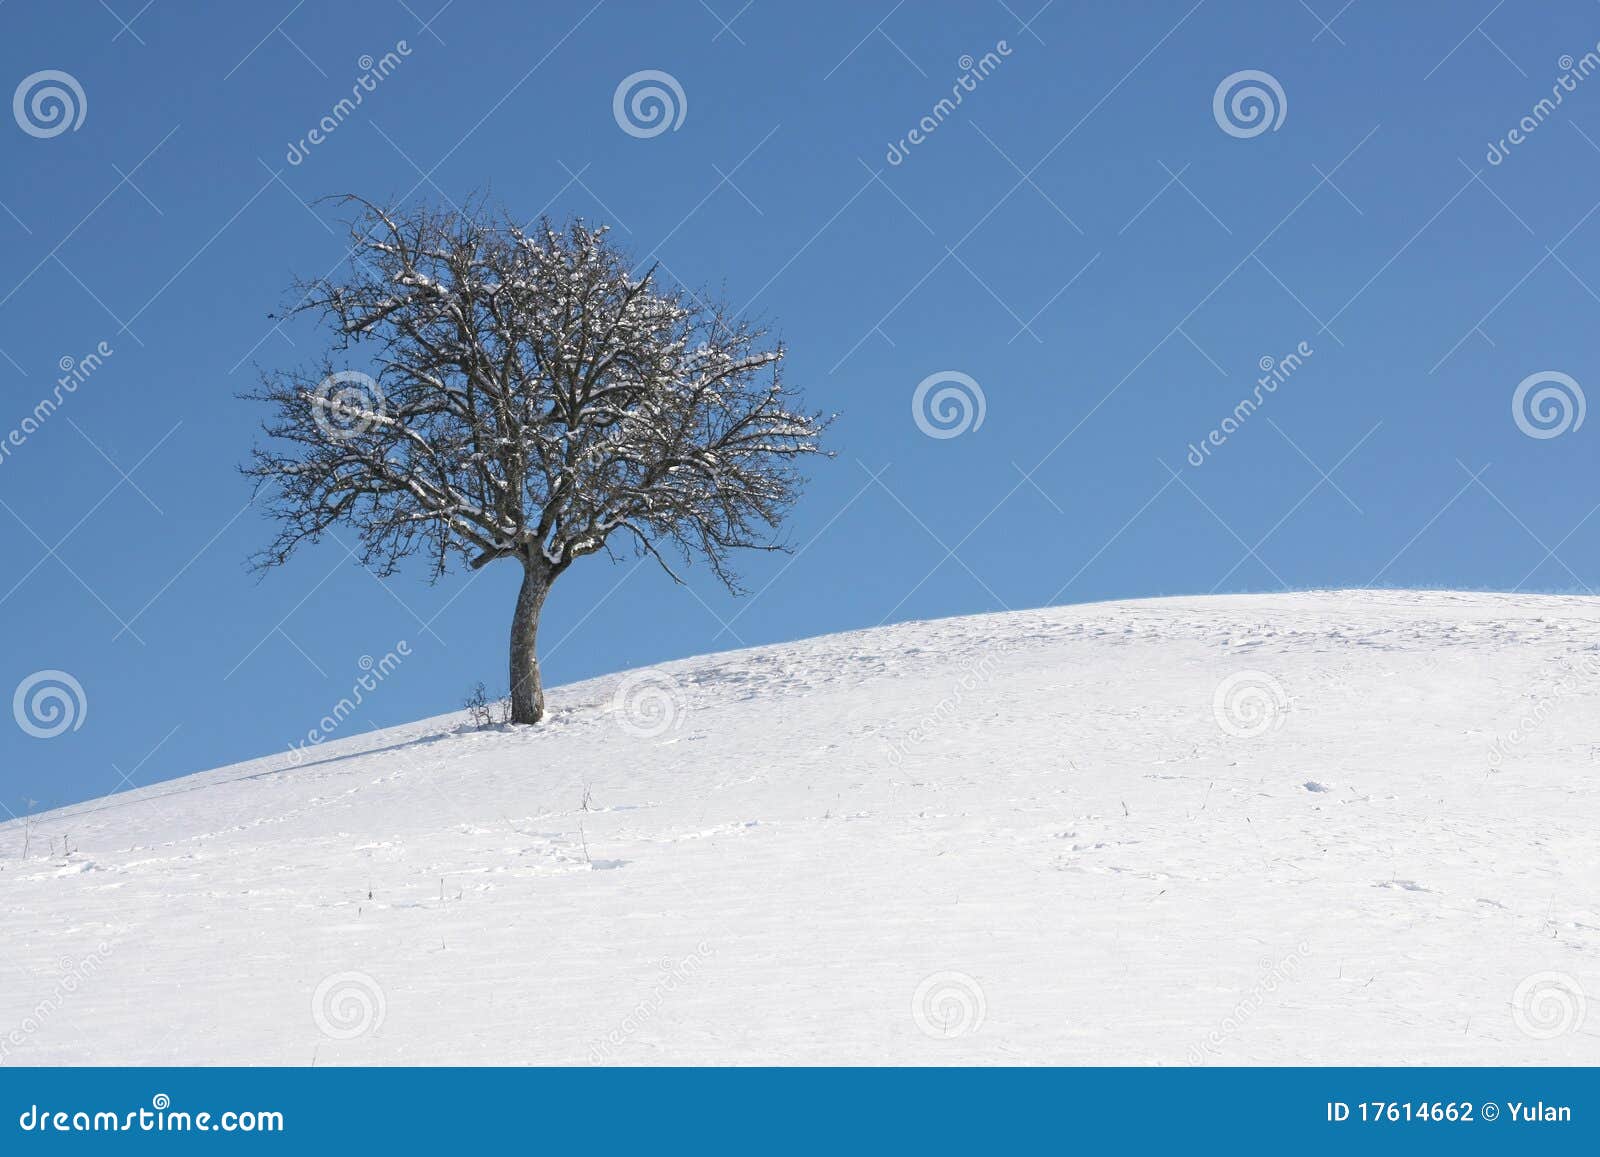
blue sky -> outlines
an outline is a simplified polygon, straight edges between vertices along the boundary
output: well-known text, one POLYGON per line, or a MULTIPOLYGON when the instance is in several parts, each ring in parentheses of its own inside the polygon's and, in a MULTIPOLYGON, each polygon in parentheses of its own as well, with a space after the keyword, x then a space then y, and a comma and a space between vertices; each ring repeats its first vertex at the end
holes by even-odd
POLYGON ((738 1, 545 4, 364 0, 335 6, 12 2, 0 7, 0 79, 25 100, 0 126, 0 612, 3 697, 41 672, 68 672, 82 689, 74 727, 48 738, 0 726, 0 801, 15 814, 286 749, 402 639, 411 653, 346 730, 389 725, 456 708, 472 682, 501 686, 515 572, 506 564, 428 584, 424 565, 381 583, 331 541, 258 582, 243 563, 272 533, 239 473, 262 413, 237 398, 263 369, 313 361, 319 333, 271 321, 293 276, 323 274, 346 252, 339 223, 308 201, 328 193, 446 201, 485 189, 515 212, 610 222, 622 244, 773 324, 790 346, 789 374, 818 408, 838 412, 833 461, 821 464, 785 535, 797 552, 744 560, 750 597, 732 599, 699 567, 686 593, 649 564, 586 559, 556 586, 540 638, 551 684, 682 656, 915 618, 1160 594, 1377 585, 1585 591, 1600 567, 1593 446, 1600 422, 1547 430, 1512 411, 1520 382, 1575 399, 1598 378, 1592 337, 1600 320, 1600 76, 1571 78, 1560 105, 1534 112, 1600 39, 1595 4, 1257 2, 745 4, 738 1), (645 69, 668 73, 682 90, 682 123, 652 136, 626 131, 613 112, 618 85, 645 69), (943 373, 983 405, 983 422, 951 438, 925 435, 911 408, 919 382, 943 373), (1271 129, 1218 119, 1213 98, 1227 77, 1266 72, 1283 94, 1271 129), (27 102, 27 79, 49 69, 71 76, 83 117, 64 130, 27 102), (287 158, 379 57, 399 60, 321 142, 287 158), (1207 454, 1192 455, 1274 363, 1309 350, 1207 454), (109 351, 44 420, 22 429, 42 398, 102 343, 109 351), (996 55, 953 110, 935 108, 988 52, 996 55), (890 163, 888 151, 931 115, 935 127, 890 163), (1491 163, 1487 154, 1528 116, 1533 126, 1491 163))

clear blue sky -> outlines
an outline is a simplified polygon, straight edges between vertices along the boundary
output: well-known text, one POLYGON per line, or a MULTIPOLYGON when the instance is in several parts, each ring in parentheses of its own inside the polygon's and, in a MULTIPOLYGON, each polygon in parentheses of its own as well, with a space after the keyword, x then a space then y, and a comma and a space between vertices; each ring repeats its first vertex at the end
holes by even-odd
POLYGON ((342 232, 307 201, 327 193, 457 200, 485 188, 516 212, 606 220, 634 251, 774 322, 791 348, 790 376, 819 408, 838 412, 835 461, 821 465, 786 534, 799 553, 744 560, 754 597, 731 599, 699 568, 687 593, 649 565, 586 559, 557 585, 541 637, 552 684, 677 657, 913 618, 1172 593, 1377 585, 1580 590, 1600 576, 1598 418, 1549 439, 1524 435, 1511 411, 1518 383, 1550 370, 1593 388, 1600 279, 1600 75, 1580 80, 1494 165, 1485 158, 1600 38, 1600 8, 1586 0, 1524 5, 1317 0, 944 3, 497 3, 367 0, 333 6, 11 1, 0 7, 0 97, 44 69, 70 73, 87 103, 81 124, 53 135, 0 115, 0 443, 55 391, 61 360, 113 350, 53 414, 0 456, 0 699, 38 671, 68 671, 85 690, 81 726, 48 740, 0 726, 0 803, 19 813, 285 749, 348 692, 361 667, 406 640, 412 653, 346 732, 452 711, 476 679, 501 688, 514 567, 427 583, 423 565, 382 584, 331 541, 258 583, 243 562, 271 533, 238 472, 262 415, 237 397, 261 369, 311 360, 320 336, 270 321, 294 274, 322 274, 345 253, 342 232), (984 394, 983 424, 954 438, 926 437, 912 416, 918 382, 945 371, 968 374, 984 394), (641 69, 670 73, 685 94, 682 124, 652 137, 625 133, 612 112, 617 85, 641 69), (1270 73, 1285 95, 1282 123, 1255 136, 1226 132, 1213 114, 1217 85, 1244 69, 1270 73), (1281 359, 1305 342, 1312 354, 1196 467, 1189 452, 1255 391, 1261 358, 1281 359), (296 165, 285 156, 398 41, 409 53, 296 165), (999 60, 948 115, 934 113, 974 56, 999 60), (893 165, 885 154, 927 115, 939 123, 893 165))

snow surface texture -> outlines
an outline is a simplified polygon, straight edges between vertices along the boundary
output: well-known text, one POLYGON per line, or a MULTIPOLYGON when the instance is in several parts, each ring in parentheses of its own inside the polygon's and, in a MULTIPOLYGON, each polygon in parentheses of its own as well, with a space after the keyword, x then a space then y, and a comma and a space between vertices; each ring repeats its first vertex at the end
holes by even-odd
POLYGON ((1320 592, 1112 603, 918 623, 696 659, 555 689, 547 725, 475 731, 458 715, 323 744, 296 766, 283 754, 43 815, 0 829, 0 1053, 6 1063, 1439 1063, 1600 1063, 1600 915, 1600 616, 1592 599, 1464 593, 1320 592))

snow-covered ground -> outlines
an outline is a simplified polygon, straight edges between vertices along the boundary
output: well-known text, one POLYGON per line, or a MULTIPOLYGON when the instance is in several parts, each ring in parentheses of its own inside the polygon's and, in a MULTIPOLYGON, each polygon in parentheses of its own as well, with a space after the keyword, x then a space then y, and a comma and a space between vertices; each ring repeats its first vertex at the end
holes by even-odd
POLYGON ((546 726, 475 731, 456 715, 322 745, 295 767, 285 753, 40 816, 0 828, 0 1047, 5 1063, 1412 1063, 1600 1063, 1600 936, 1600 604, 1584 598, 1432 592, 1319 592, 1108 603, 912 624, 701 658, 556 689, 546 726))

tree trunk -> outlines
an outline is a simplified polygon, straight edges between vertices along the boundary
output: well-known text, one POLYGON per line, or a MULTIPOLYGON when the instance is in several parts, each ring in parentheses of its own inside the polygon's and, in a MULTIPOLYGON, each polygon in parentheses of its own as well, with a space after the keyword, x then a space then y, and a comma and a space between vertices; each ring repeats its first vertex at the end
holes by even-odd
POLYGON ((510 644, 510 685, 511 723, 536 724, 544 717, 545 707, 536 643, 539 617, 553 578, 548 570, 535 564, 525 564, 524 576, 519 593, 512 625, 510 644))

